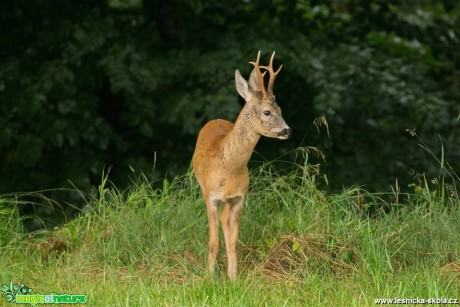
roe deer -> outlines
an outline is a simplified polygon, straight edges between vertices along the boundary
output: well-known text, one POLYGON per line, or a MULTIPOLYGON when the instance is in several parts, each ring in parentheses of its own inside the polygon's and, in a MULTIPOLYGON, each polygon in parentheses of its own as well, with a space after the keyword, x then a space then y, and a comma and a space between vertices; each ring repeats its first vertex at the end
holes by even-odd
POLYGON ((231 280, 235 280, 237 273, 237 246, 239 225, 244 199, 248 189, 249 181, 248 162, 261 135, 285 140, 290 136, 291 130, 282 117, 280 108, 277 104, 273 91, 274 81, 282 66, 275 72, 273 68, 274 51, 271 57, 269 66, 259 66, 260 50, 256 62, 250 62, 254 67, 247 82, 237 69, 235 73, 235 80, 237 92, 245 99, 245 104, 234 124, 226 120, 218 119, 208 122, 199 133, 193 158, 193 170, 201 188, 202 195, 206 204, 209 227, 209 244, 208 267, 209 272, 213 275, 218 249, 218 218, 219 206, 223 206, 220 216, 225 242, 228 264, 228 275, 231 280), (267 70, 270 75, 267 90, 264 84, 264 76, 267 70), (262 75, 261 69, 266 70, 262 75))

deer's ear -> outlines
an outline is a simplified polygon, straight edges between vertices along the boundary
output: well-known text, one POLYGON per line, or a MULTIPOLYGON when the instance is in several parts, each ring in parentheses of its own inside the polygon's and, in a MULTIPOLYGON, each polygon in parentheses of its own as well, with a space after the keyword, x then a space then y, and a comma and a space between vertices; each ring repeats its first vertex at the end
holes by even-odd
POLYGON ((257 92, 261 92, 261 90, 260 86, 259 81, 256 70, 254 69, 253 69, 250 75, 249 80, 249 85, 251 89, 252 90, 257 92))
POLYGON ((236 88, 240 96, 247 101, 251 98, 252 94, 250 89, 249 88, 248 83, 242 76, 239 71, 240 70, 236 70, 235 73, 235 82, 236 88))

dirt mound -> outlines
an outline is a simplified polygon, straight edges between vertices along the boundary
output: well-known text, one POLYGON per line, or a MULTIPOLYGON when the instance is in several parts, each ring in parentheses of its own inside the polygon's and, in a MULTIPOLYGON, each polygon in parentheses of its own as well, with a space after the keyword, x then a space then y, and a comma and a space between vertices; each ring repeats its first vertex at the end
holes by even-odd
POLYGON ((358 258, 354 249, 343 241, 331 235, 320 234, 300 237, 292 235, 283 235, 268 254, 266 259, 261 266, 259 270, 262 274, 278 279, 282 279, 289 275, 294 275, 298 277, 304 277, 310 274, 321 273, 330 273, 340 275, 347 275, 358 272, 355 265, 358 258))
POLYGON ((440 268, 440 272, 443 274, 455 273, 459 274, 460 272, 460 261, 455 261, 450 263, 449 263, 440 268))

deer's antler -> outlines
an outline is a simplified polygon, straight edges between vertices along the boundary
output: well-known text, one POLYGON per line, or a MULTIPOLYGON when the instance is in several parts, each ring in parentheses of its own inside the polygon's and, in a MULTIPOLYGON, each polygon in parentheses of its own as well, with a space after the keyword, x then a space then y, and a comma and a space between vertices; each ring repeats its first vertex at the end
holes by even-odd
MULTIPOLYGON (((274 51, 271 57, 270 61, 269 66, 262 66, 258 67, 268 71, 270 75, 268 86, 268 94, 269 96, 273 96, 273 90, 274 82, 276 77, 280 71, 282 67, 282 64, 275 73, 274 69, 273 71, 273 62, 275 54, 275 51, 274 51)), ((260 50, 259 53, 260 55, 260 50)))
MULTIPOLYGON (((269 97, 265 88, 264 81, 264 75, 267 73, 265 72, 262 74, 260 70, 261 67, 263 68, 264 66, 259 66, 260 56, 260 50, 259 50, 256 62, 249 62, 249 63, 254 65, 255 70, 259 79, 259 83, 263 98, 266 99, 270 98, 269 97)), ((271 76, 270 79, 271 81, 271 76)))

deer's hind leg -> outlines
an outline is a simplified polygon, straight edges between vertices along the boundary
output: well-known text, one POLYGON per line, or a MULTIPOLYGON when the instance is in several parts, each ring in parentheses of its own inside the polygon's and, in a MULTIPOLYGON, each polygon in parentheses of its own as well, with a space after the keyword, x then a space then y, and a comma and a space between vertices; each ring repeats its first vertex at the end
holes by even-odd
POLYGON ((215 268, 216 259, 218 251, 219 246, 218 239, 218 208, 220 203, 220 200, 205 198, 206 200, 207 213, 209 228, 209 242, 208 265, 208 270, 211 275, 214 274, 215 268))

